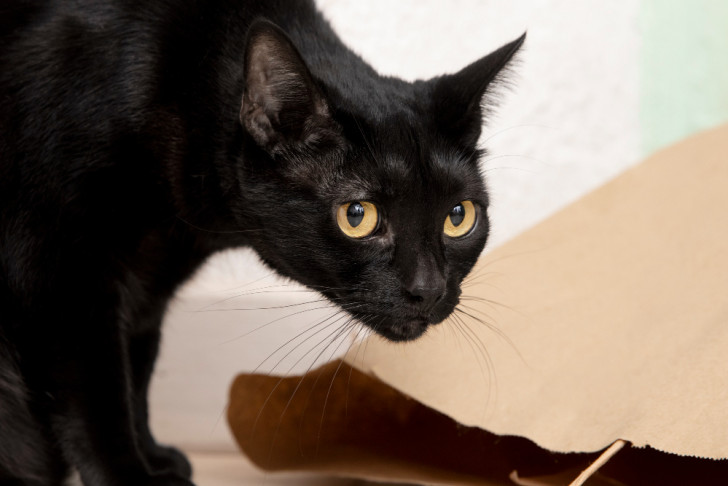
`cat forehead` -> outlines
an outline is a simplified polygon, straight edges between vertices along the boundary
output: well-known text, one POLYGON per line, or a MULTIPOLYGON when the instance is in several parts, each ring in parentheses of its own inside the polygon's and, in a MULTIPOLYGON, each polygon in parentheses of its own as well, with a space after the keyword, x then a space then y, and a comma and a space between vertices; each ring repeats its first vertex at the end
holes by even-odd
POLYGON ((376 153, 373 147, 347 157, 339 171, 333 189, 338 198, 351 199, 371 197, 393 200, 446 197, 453 195, 469 194, 473 197, 479 196, 484 190, 483 182, 478 168, 477 160, 473 160, 455 151, 441 150, 423 151, 413 150, 408 153, 389 151, 376 153))

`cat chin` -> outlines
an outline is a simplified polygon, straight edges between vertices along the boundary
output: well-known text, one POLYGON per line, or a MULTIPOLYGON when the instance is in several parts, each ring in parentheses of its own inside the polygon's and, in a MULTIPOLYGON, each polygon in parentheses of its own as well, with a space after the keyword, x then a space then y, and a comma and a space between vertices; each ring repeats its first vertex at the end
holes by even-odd
POLYGON ((403 313, 396 315, 380 316, 380 320, 373 318, 371 313, 367 315, 359 321, 372 329, 375 333, 389 341, 398 342, 414 341, 424 335, 431 326, 437 325, 446 320, 453 311, 457 301, 449 305, 445 302, 440 308, 425 316, 416 314, 407 315, 403 313))
POLYGON ((399 321, 377 326, 375 332, 386 339, 393 342, 402 342, 415 340, 424 334, 431 324, 425 320, 410 320, 408 321, 399 321))

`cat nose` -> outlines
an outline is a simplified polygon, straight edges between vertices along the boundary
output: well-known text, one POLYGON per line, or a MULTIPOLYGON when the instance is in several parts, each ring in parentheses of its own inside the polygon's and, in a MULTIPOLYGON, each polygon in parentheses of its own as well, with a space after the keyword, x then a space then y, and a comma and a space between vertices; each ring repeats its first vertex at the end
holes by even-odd
POLYGON ((412 280, 406 288, 407 293, 409 294, 410 300, 424 310, 431 310, 434 306, 444 295, 446 286, 446 282, 443 276, 438 272, 433 273, 418 271, 412 280))

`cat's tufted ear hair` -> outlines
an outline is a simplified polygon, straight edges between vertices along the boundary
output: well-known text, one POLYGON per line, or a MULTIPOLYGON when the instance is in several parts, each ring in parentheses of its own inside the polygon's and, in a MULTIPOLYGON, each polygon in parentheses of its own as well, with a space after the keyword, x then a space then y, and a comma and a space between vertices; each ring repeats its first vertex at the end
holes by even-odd
POLYGON ((283 31, 271 22, 264 20, 256 20, 249 29, 247 38, 244 64, 245 74, 245 84, 240 115, 240 120, 244 128, 252 137, 258 145, 272 155, 313 145, 332 129, 333 122, 330 116, 328 105, 298 51, 283 31))
POLYGON ((432 101, 439 131, 463 147, 475 147, 481 133, 484 109, 490 100, 487 99, 493 85, 501 77, 503 72, 525 41, 525 33, 517 39, 503 46, 454 74, 442 76, 433 80, 432 101))

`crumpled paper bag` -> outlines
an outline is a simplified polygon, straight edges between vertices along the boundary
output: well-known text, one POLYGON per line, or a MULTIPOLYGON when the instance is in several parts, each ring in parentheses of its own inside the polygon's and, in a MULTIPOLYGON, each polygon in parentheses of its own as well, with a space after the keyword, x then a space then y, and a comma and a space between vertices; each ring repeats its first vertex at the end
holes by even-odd
POLYGON ((338 362, 300 377, 239 376, 232 387, 228 419, 240 447, 261 467, 272 470, 295 469, 378 479, 439 484, 566 484, 617 439, 632 443, 588 480, 588 484, 720 484, 728 478, 728 462, 705 459, 728 459, 728 224, 728 125, 699 135, 659 153, 506 244, 486 254, 465 284, 461 310, 412 344, 391 344, 373 336, 350 352, 345 362, 338 362))

